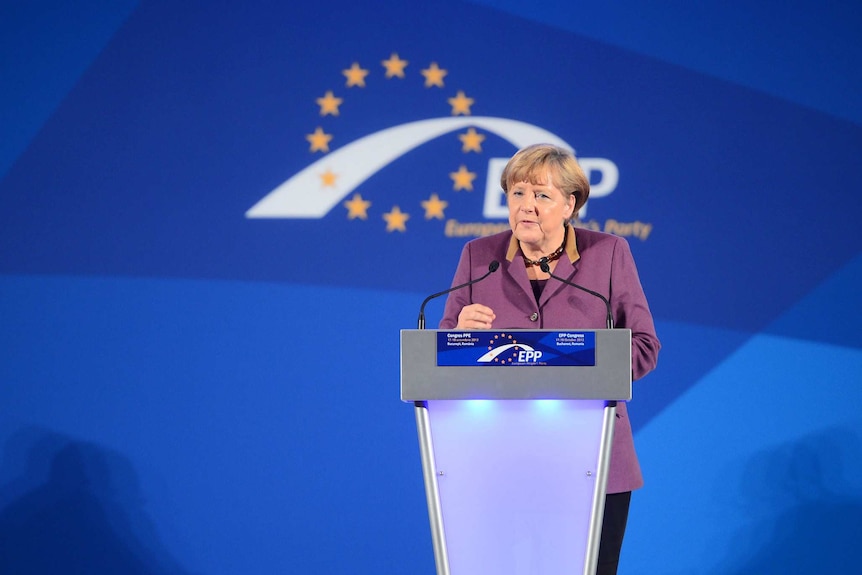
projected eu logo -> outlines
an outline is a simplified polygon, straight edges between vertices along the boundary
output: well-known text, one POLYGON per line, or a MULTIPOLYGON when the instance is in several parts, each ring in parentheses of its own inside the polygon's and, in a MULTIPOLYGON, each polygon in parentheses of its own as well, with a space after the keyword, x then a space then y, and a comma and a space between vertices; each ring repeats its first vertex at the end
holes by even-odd
MULTIPOLYGON (((389 232, 407 233, 409 227, 420 222, 436 222, 445 237, 481 236, 508 229, 508 213, 499 179, 508 157, 487 158, 484 196, 481 206, 482 221, 464 223, 445 216, 453 198, 442 191, 419 191, 395 204, 377 208, 374 188, 363 184, 406 154, 442 136, 456 132, 463 154, 482 154, 486 137, 493 135, 511 144, 513 150, 538 142, 547 142, 572 150, 573 146, 556 134, 544 128, 515 119, 490 116, 474 116, 472 111, 477 102, 464 90, 446 93, 445 79, 450 72, 434 61, 410 76, 410 62, 393 53, 381 62, 382 76, 356 61, 340 72, 345 79, 343 90, 325 89, 315 102, 320 117, 339 122, 351 122, 342 111, 353 94, 373 84, 423 77, 424 83, 415 82, 417 90, 440 90, 439 109, 448 108, 449 116, 411 121, 380 129, 335 148, 336 133, 318 125, 304 135, 310 153, 322 156, 290 177, 263 197, 246 212, 246 218, 295 219, 322 219, 336 209, 342 210, 348 220, 378 221, 389 232)), ((619 172, 615 163, 607 158, 579 158, 579 162, 591 180, 591 201, 609 195, 617 188, 619 172)), ((480 174, 462 164, 441 167, 451 179, 450 194, 473 191, 480 174)), ((642 225, 626 235, 640 234, 644 240, 650 230, 642 225)), ((441 161, 430 156, 428 164, 435 165, 441 161)), ((585 205, 579 215, 583 220, 587 209, 585 205)))

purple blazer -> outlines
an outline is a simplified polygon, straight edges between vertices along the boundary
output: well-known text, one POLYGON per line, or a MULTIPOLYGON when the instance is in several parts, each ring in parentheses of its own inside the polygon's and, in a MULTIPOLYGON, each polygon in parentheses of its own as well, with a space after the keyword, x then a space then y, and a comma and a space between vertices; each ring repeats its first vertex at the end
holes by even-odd
MULTIPOLYGON (((601 299, 553 279, 548 279, 537 305, 518 244, 510 230, 468 242, 463 249, 452 285, 464 283, 487 273, 489 264, 494 260, 500 261, 500 269, 484 280, 466 288, 449 293, 440 329, 455 329, 461 308, 472 303, 480 303, 492 309, 497 316, 491 329, 600 329, 606 327, 606 308, 601 299)), ((632 368, 635 381, 655 368, 660 344, 628 243, 621 237, 599 232, 569 227, 565 251, 558 261, 553 274, 604 295, 610 300, 615 327, 632 329, 632 368)), ((631 426, 628 418, 626 402, 619 402, 611 457, 607 493, 617 493, 634 490, 644 484, 634 447, 631 426)))

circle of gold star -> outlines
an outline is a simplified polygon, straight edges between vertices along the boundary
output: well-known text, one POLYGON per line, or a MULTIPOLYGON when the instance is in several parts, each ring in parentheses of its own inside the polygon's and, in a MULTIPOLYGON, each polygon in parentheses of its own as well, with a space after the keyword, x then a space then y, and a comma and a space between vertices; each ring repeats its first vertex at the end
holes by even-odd
POLYGON ((306 140, 310 142, 310 151, 313 152, 319 151, 324 152, 329 152, 329 143, 332 139, 333 136, 324 132, 321 127, 317 127, 314 133, 306 135, 306 140))
POLYGON ((448 74, 447 70, 439 68, 437 62, 432 62, 428 68, 421 70, 421 74, 425 77, 425 86, 426 88, 434 86, 443 88, 444 86, 443 78, 448 74))
POLYGON ((471 151, 481 153, 481 145, 487 136, 476 132, 475 128, 470 127, 466 133, 458 136, 462 143, 462 151, 466 153, 471 151))
POLYGON ((343 101, 343 99, 335 97, 332 91, 327 91, 323 97, 316 99, 316 103, 320 106, 320 116, 332 115, 337 116, 339 115, 339 107, 343 101))
POLYGON ((322 187, 334 187, 337 179, 338 175, 333 172, 328 168, 324 173, 320 175, 322 187))
POLYGON ((454 116, 457 115, 471 115, 470 107, 475 103, 474 99, 467 97, 463 91, 459 90, 455 98, 449 98, 448 101, 452 108, 451 114, 454 116))
MULTIPOLYGON (((341 70, 347 88, 365 88, 370 71, 354 60, 349 67, 341 70)), ((435 60, 425 68, 420 69, 425 88, 443 88, 448 71, 440 66, 435 60)), ((367 220, 371 202, 363 198, 358 192, 343 203, 349 220, 358 219, 367 220)), ((339 116, 344 99, 335 95, 333 91, 327 90, 323 96, 315 99, 320 116, 339 116)), ((443 220, 449 203, 434 193, 427 199, 420 202, 426 220, 436 219, 443 220)), ((405 78, 408 60, 401 58, 397 52, 392 52, 388 58, 381 61, 386 79, 405 78)), ((310 152, 329 153, 333 135, 324 131, 319 125, 312 133, 306 135, 310 152)), ((406 223, 410 218, 409 213, 403 212, 396 204, 389 212, 383 214, 387 232, 406 232, 406 223)), ((482 144, 486 137, 471 126, 466 133, 458 134, 463 153, 482 153, 482 144)), ((473 181, 478 175, 461 165, 457 172, 450 172, 454 191, 473 191, 473 181)), ((472 114, 471 108, 475 101, 462 90, 458 90, 455 96, 447 99, 453 116, 472 114)), ((319 175, 322 188, 335 187, 339 175, 328 167, 325 172, 319 175)))
POLYGON ((371 202, 363 199, 359 193, 355 193, 350 200, 345 201, 343 205, 348 208, 348 219, 354 219, 358 218, 363 220, 367 220, 367 209, 371 206, 371 202))
POLYGON ((365 88, 365 77, 369 74, 369 70, 361 68, 357 62, 353 62, 349 69, 342 70, 342 74, 347 78, 346 87, 358 87, 365 88))
POLYGON ((387 223, 386 231, 389 232, 395 231, 406 232, 406 221, 411 217, 406 213, 401 212, 399 206, 395 205, 390 212, 383 214, 383 218, 387 223))
POLYGON ((454 181, 453 188, 456 191, 462 190, 473 191, 473 180, 477 177, 476 173, 467 170, 466 166, 461 165, 457 172, 450 172, 449 176, 454 181))
POLYGON ((435 193, 427 200, 421 202, 422 207, 425 209, 425 219, 430 219, 435 218, 440 219, 444 219, 444 209, 448 206, 448 202, 440 200, 437 194, 435 193))
POLYGON ((400 58, 397 53, 392 53, 390 58, 381 62, 386 70, 385 77, 388 78, 396 77, 401 78, 405 77, 404 71, 409 62, 400 58))

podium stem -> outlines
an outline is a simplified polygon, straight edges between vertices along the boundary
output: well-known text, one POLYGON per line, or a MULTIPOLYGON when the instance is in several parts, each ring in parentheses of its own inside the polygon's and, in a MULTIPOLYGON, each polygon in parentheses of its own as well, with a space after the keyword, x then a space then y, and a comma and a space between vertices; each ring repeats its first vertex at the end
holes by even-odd
POLYGON ((603 422, 593 500, 593 505, 591 514, 584 570, 584 575, 592 575, 596 573, 605 505, 607 483, 616 414, 616 401, 609 401, 604 409, 603 422))
POLYGON ((443 515, 439 492, 429 416, 426 402, 417 401, 414 405, 424 480, 429 516, 437 575, 450 575, 446 542, 443 523, 443 515))

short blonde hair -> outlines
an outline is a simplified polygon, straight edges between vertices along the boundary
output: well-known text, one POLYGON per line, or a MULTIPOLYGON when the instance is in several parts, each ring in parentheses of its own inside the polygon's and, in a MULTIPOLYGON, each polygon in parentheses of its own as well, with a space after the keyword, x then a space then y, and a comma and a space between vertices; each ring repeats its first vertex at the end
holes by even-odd
POLYGON ((566 197, 575 196, 575 203, 573 217, 587 201, 590 189, 589 181, 582 170, 571 152, 563 148, 549 144, 535 144, 519 150, 509 161, 503 171, 501 178, 501 187, 507 194, 510 185, 517 182, 527 182, 534 184, 549 183, 543 181, 545 176, 549 174, 552 179, 552 184, 563 192, 566 197))

